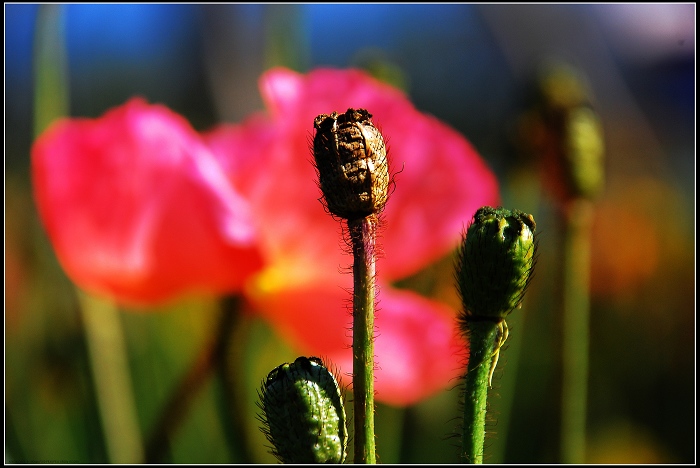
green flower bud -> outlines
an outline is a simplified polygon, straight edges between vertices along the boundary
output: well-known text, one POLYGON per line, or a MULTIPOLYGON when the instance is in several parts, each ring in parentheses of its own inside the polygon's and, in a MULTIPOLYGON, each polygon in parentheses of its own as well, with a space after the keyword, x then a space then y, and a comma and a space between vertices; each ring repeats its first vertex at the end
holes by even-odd
POLYGON ((388 198, 390 178, 384 140, 381 134, 371 121, 372 116, 367 110, 350 108, 343 114, 333 113, 329 115, 321 114, 313 121, 316 132, 313 142, 314 159, 319 178, 319 184, 325 200, 325 205, 330 213, 344 219, 360 219, 382 211, 388 198))
POLYGON ((604 182, 604 144, 602 134, 602 125, 596 114, 588 107, 583 106, 569 110, 565 139, 566 149, 565 153, 567 158, 566 164, 574 193, 588 199, 593 199, 602 190, 604 182))
POLYGON ((546 169, 547 178, 562 179, 547 182, 560 186, 553 191, 566 200, 580 197, 593 200, 602 190, 604 185, 604 147, 603 128, 598 116, 592 107, 589 97, 591 93, 581 73, 566 63, 553 62, 545 64, 540 73, 539 83, 540 101, 539 105, 540 123, 548 136, 544 147, 539 149, 545 165, 550 165, 546 169))
POLYGON ((464 310, 460 320, 464 322, 475 320, 491 320, 499 323, 507 314, 520 305, 534 268, 537 244, 534 234, 536 225, 533 217, 518 210, 509 210, 501 208, 481 207, 475 214, 472 222, 464 235, 458 254, 456 269, 457 284, 464 310))
POLYGON ((340 389, 336 379, 319 358, 313 357, 299 357, 292 363, 282 364, 270 372, 259 393, 261 413, 259 418, 264 426, 262 430, 272 445, 271 453, 283 463, 342 463, 346 456, 347 441, 346 416, 340 389))

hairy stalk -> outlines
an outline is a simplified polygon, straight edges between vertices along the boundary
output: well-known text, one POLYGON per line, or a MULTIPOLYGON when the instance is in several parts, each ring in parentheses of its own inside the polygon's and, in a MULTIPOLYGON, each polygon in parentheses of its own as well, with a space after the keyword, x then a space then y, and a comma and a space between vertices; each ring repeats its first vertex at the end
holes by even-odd
POLYGON ((564 250, 563 255, 564 267, 563 280, 564 284, 563 313, 563 349, 561 454, 563 463, 585 463, 585 442, 587 395, 589 341, 589 316, 590 302, 588 294, 590 271, 590 234, 592 215, 592 204, 589 200, 580 199, 571 203, 564 219, 564 250))
POLYGON ((485 424, 487 405, 487 393, 489 382, 491 365, 497 345, 498 324, 491 320, 470 321, 468 325, 469 347, 469 367, 465 377, 464 410, 464 425, 462 437, 462 456, 464 463, 479 464, 483 463, 483 451, 485 436, 485 424))
POLYGON ((508 210, 503 208, 481 207, 474 215, 472 222, 464 234, 455 267, 458 292, 462 300, 463 309, 458 316, 458 325, 469 340, 469 365, 465 378, 465 388, 463 397, 464 415, 461 459, 466 463, 479 464, 483 463, 487 393, 498 359, 500 351, 509 334, 505 318, 513 310, 520 307, 534 268, 537 246, 534 233, 536 225, 533 217, 518 210, 508 210))
POLYGON ((372 122, 372 115, 365 109, 349 109, 344 113, 319 114, 314 121, 315 134, 313 142, 313 153, 324 205, 329 213, 338 218, 347 220, 353 256, 353 380, 355 439, 355 463, 376 463, 374 431, 374 349, 373 345, 375 290, 375 233, 377 226, 377 215, 382 212, 389 195, 390 176, 384 138, 372 122))
POLYGON ((354 288, 353 303, 353 380, 355 439, 354 463, 376 464, 374 425, 374 345, 373 340, 375 296, 375 231, 377 220, 375 214, 367 217, 348 221, 349 232, 352 244, 353 258, 353 282, 354 288))

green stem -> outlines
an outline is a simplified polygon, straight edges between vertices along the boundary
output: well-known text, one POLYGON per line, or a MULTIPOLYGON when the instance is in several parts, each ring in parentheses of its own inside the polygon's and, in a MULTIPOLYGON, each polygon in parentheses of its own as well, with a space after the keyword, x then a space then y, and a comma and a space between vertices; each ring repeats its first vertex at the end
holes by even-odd
MULTIPOLYGON (((506 447, 510 425, 512 409, 517 387, 517 377, 523 338, 525 316, 522 312, 527 308, 523 304, 523 311, 509 315, 510 328, 519 332, 511 334, 508 340, 508 357, 507 362, 508 372, 504 372, 499 379, 498 398, 490 401, 489 405, 494 414, 498 414, 498 434, 491 442, 489 446, 489 464, 503 464, 506 454, 506 447)), ((503 362, 499 359, 499 365, 503 362)), ((524 304, 528 301, 526 297, 524 304)), ((507 361, 503 361, 504 366, 507 361)))
POLYGON ((592 204, 585 200, 578 200, 573 202, 565 215, 564 250, 563 257, 564 261, 563 338, 563 349, 561 454, 563 463, 576 464, 585 463, 585 445, 589 341, 589 316, 590 302, 589 295, 590 257, 590 233, 592 217, 592 204))
MULTIPOLYGON (((212 337, 201 349, 190 368, 175 388, 159 417, 147 441, 145 453, 145 463, 162 463, 170 441, 182 424, 189 409, 197 396, 216 368, 223 362, 232 331, 238 323, 240 299, 236 297, 226 297, 223 303, 219 323, 215 329, 212 337)), ((235 436, 236 441, 244 440, 240 433, 235 436)), ((233 425, 234 429, 240 427, 237 420, 233 425)))
POLYGON ((223 427, 228 447, 238 458, 241 463, 251 463, 253 456, 251 451, 250 436, 247 430, 247 413, 244 409, 245 403, 245 391, 240 387, 243 381, 240 377, 243 371, 242 364, 245 360, 242 348, 246 344, 250 331, 246 317, 251 316, 244 310, 247 305, 240 296, 227 296, 222 299, 222 316, 219 328, 219 345, 217 371, 222 387, 222 395, 223 427))
POLYGON ((118 464, 135 464, 141 461, 143 452, 127 358, 127 354, 122 327, 117 307, 111 302, 100 300, 78 291, 83 321, 100 414, 110 462, 118 464))
POLYGON ((372 215, 368 217, 347 221, 353 250, 353 284, 354 288, 353 303, 353 380, 355 444, 354 455, 354 463, 376 464, 374 420, 374 345, 373 341, 375 296, 375 230, 377 222, 376 216, 372 215))
POLYGON ((70 106, 68 76, 68 62, 66 54, 64 34, 64 21, 63 12, 66 6, 49 4, 39 6, 37 17, 34 56, 34 129, 35 137, 41 134, 51 122, 58 118, 68 115, 70 106))
POLYGON ((485 428, 488 384, 490 370, 498 334, 498 323, 491 320, 473 320, 468 322, 469 352, 469 362, 465 380, 464 407, 464 423, 462 439, 462 455, 464 463, 477 464, 483 463, 483 452, 485 436, 485 428))

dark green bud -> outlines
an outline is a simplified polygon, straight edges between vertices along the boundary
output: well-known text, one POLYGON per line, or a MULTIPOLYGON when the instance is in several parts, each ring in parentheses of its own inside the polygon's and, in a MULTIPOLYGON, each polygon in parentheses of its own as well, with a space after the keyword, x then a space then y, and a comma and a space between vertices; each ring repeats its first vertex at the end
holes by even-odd
POLYGON ((308 463, 342 463, 346 456, 347 441, 346 416, 340 389, 336 379, 319 358, 313 357, 299 357, 294 362, 281 365, 270 372, 259 393, 261 413, 259 418, 264 425, 262 429, 272 446, 272 453, 283 463, 303 464, 308 463))
POLYGON ((456 269, 457 286, 463 305, 462 321, 481 320, 489 320, 500 322, 507 314, 520 305, 534 268, 537 244, 534 234, 536 225, 533 217, 518 210, 509 210, 502 208, 481 207, 475 214, 472 222, 464 235, 458 254, 456 269))

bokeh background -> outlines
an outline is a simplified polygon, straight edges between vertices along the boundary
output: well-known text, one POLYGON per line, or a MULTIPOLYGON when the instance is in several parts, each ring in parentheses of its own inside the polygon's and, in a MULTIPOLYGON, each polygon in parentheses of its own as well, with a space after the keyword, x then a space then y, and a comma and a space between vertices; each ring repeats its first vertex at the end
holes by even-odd
MULTIPOLYGON (((569 61, 586 75, 605 129, 607 186, 596 204, 592 239, 590 372, 586 462, 593 463, 695 463, 695 4, 541 5, 303 5, 49 5, 5 4, 5 457, 6 462, 48 462, 109 463, 76 290, 60 268, 35 211, 29 179, 30 145, 45 122, 37 121, 37 107, 59 99, 36 74, 38 49, 65 54, 64 68, 52 71, 66 78, 69 115, 96 117, 134 95, 165 104, 188 119, 200 131, 222 122, 236 122, 263 107, 256 80, 268 67, 283 65, 302 72, 321 66, 362 68, 404 90, 419 109, 451 124, 472 142, 499 178, 504 205, 535 214, 540 234, 540 261, 523 309, 509 317, 511 336, 495 374, 485 463, 556 463, 559 459, 560 336, 556 295, 560 241, 553 206, 530 159, 523 158, 514 139, 515 124, 525 107, 532 76, 541 59, 554 56, 569 61)), ((256 388, 269 369, 295 356, 258 318, 248 318, 237 327, 230 351, 238 363, 235 411, 245 429, 236 436, 221 405, 228 395, 216 376, 206 384, 170 440, 164 461, 176 463, 273 463, 255 417, 256 388)), ((120 312, 136 405, 139 433, 146 434, 154 425, 168 397, 217 323, 216 298, 189 298, 151 313, 120 312)), ((457 427, 459 390, 455 387, 409 408, 377 407, 378 458, 385 463, 456 463, 458 440, 449 437, 457 427)), ((451 280, 451 256, 400 284, 457 306, 451 280)))

